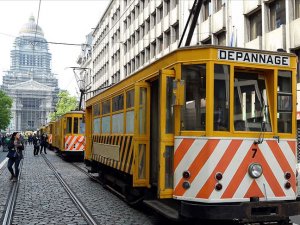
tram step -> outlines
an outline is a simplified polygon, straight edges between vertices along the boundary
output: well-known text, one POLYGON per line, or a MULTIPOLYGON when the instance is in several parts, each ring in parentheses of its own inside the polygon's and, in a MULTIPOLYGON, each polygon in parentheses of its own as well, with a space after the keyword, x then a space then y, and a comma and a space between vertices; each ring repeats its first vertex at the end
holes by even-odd
POLYGON ((143 202, 148 206, 150 207, 160 214, 161 214, 167 217, 172 220, 177 221, 180 219, 179 215, 178 210, 165 203, 160 200, 144 200, 143 202))

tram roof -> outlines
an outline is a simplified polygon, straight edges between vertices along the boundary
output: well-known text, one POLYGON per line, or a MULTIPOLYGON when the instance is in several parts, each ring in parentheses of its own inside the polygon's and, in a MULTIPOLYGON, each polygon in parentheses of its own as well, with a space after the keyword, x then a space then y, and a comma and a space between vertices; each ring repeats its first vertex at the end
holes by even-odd
MULTIPOLYGON (((132 83, 134 83, 134 81, 138 81, 138 79, 134 78, 137 74, 147 70, 151 67, 160 62, 164 62, 167 59, 175 55, 175 59, 177 54, 185 51, 192 50, 201 50, 205 51, 216 50, 230 50, 235 52, 239 51, 242 52, 255 53, 264 54, 275 55, 292 57, 296 57, 296 55, 292 53, 288 53, 283 51, 273 51, 256 49, 242 48, 238 47, 234 47, 215 45, 200 45, 198 46, 192 46, 182 47, 175 50, 163 56, 131 74, 130 75, 119 82, 107 87, 103 91, 96 95, 86 101, 86 107, 90 106, 95 103, 95 99, 100 95, 105 93, 109 90, 116 87, 117 86, 122 86, 118 89, 125 89, 126 85, 122 85, 120 84, 125 84, 129 82, 131 84, 129 80, 133 79, 132 83)), ((159 69, 166 69, 171 65, 170 61, 169 63, 162 63, 162 67, 159 69)), ((210 56, 212 61, 217 59, 217 55, 215 56, 210 56)), ((155 66, 156 72, 157 73, 158 72, 157 67, 158 66, 155 66)), ((179 59, 178 62, 180 61, 179 59)))

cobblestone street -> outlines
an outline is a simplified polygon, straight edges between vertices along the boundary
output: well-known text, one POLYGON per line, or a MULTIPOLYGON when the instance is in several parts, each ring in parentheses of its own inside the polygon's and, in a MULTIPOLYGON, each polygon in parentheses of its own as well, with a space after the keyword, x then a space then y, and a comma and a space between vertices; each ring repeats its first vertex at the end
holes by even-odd
MULTIPOLYGON (((83 217, 50 169, 41 155, 33 156, 33 146, 27 146, 23 163, 18 194, 13 219, 13 224, 33 225, 36 224, 57 224, 61 225, 68 224, 88 224, 83 217)), ((53 152, 48 150, 46 156, 51 162, 69 186, 76 194, 98 222, 98 224, 109 225, 137 225, 144 224, 149 225, 153 224, 157 225, 162 224, 166 224, 166 220, 145 210, 139 211, 129 206, 116 196, 88 177, 77 169, 70 163, 64 161, 53 152)), ((0 178, 1 182, 0 203, 0 215, 2 218, 7 198, 9 194, 12 183, 9 179, 10 175, 5 165, 1 170, 1 174, 0 178)), ((7 153, 1 151, 0 157, 3 162, 7 153)), ((172 224, 169 220, 167 224, 172 224)))
MULTIPOLYGON (((76 224, 81 225, 88 224, 80 212, 45 161, 42 155, 33 156, 33 146, 27 146, 23 162, 19 188, 17 199, 13 216, 12 224, 17 225, 24 225, 53 224, 63 225, 67 224, 71 225, 76 224)), ((48 150, 46 155, 45 155, 80 200, 94 217, 98 224, 105 225, 146 225, 179 224, 165 219, 144 208, 135 209, 129 206, 123 201, 109 191, 103 188, 100 184, 93 181, 87 176, 71 164, 63 160, 53 152, 48 150)), ((3 165, 0 169, 0 180, 1 184, 0 201, 0 218, 3 218, 8 197, 13 184, 9 179, 10 175, 7 169, 7 164, 2 163, 6 160, 7 152, 0 151, 0 161, 3 165)), ((298 224, 299 217, 292 217, 293 224, 298 224)), ((75 163, 81 167, 84 168, 84 163, 75 163)))

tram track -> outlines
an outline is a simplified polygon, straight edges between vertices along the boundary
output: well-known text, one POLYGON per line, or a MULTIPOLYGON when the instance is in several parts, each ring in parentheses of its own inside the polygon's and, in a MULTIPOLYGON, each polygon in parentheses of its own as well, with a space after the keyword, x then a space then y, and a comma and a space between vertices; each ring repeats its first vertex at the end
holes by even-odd
POLYGON ((19 175, 17 181, 12 184, 12 186, 8 199, 7 198, 6 208, 3 219, 2 224, 3 225, 11 225, 12 223, 13 218, 13 214, 17 198, 20 181, 20 178, 22 174, 23 160, 21 160, 19 167, 20 168, 19 173, 19 175))
POLYGON ((46 163, 49 167, 54 173, 55 176, 61 184, 71 199, 82 215, 86 221, 89 225, 98 225, 97 221, 94 218, 89 211, 76 195, 69 186, 64 180, 61 175, 47 158, 45 155, 42 155, 42 156, 46 163))

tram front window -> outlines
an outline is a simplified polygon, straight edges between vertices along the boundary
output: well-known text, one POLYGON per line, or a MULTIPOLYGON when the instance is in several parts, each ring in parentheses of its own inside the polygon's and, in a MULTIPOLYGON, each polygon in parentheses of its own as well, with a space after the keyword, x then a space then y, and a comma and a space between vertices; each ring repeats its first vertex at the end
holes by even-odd
POLYGON ((270 122, 267 95, 266 83, 265 76, 257 73, 240 71, 235 73, 234 78, 234 129, 237 131, 255 131, 260 132, 262 131, 267 132, 271 132, 271 126, 270 122))
POLYGON ((201 131, 205 130, 206 101, 206 65, 186 65, 182 66, 182 78, 185 82, 185 104, 182 108, 181 117, 181 121, 182 130, 201 131))

